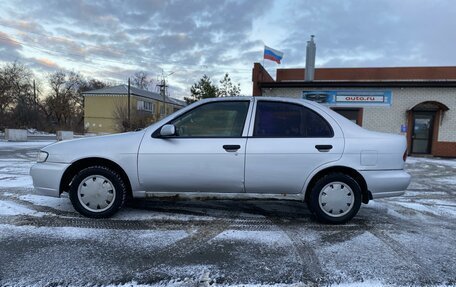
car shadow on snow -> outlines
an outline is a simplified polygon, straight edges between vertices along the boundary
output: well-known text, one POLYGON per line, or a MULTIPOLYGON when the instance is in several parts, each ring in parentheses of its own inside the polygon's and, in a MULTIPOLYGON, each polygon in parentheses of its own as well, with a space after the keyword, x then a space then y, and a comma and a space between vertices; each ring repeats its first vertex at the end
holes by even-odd
POLYGON ((236 216, 243 217, 274 217, 286 219, 300 219, 312 217, 312 215, 305 204, 300 202, 277 200, 176 200, 151 199, 147 200, 132 200, 126 206, 137 210, 150 211, 171 214, 179 214, 199 216, 208 216, 220 219, 236 216))
POLYGON ((365 208, 369 205, 362 204, 358 215, 346 224, 338 225, 325 224, 318 222, 305 203, 296 201, 276 200, 164 200, 150 199, 148 200, 133 200, 128 203, 126 208, 120 212, 124 214, 120 218, 127 218, 129 213, 133 211, 139 211, 145 215, 150 212, 168 216, 169 218, 178 220, 187 216, 197 220, 199 218, 203 219, 210 218, 217 220, 231 220, 235 218, 241 220, 265 220, 275 224, 279 223, 283 225, 293 225, 300 224, 324 227, 325 226, 341 226, 347 228, 354 228, 358 227, 365 230, 376 224, 394 224, 396 219, 389 216, 386 208, 365 208))

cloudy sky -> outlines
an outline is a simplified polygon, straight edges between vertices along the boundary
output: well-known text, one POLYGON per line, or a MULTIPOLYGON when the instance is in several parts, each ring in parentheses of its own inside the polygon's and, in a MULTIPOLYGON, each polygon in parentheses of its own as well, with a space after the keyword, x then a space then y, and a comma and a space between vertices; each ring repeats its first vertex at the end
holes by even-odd
POLYGON ((9 1, 0 0, 0 62, 20 61, 33 69, 37 76, 44 82, 47 74, 57 70, 73 70, 104 81, 123 82, 136 71, 146 71, 155 78, 163 74, 173 74, 168 77, 171 95, 179 98, 188 95, 190 86, 205 73, 218 81, 226 71, 234 81, 240 83, 244 95, 251 95, 251 70, 254 62, 262 62, 264 44, 285 52, 281 66, 266 60, 265 65, 272 75, 277 67, 284 68, 305 67, 305 46, 310 34, 316 34, 317 52, 316 67, 430 66, 443 66, 456 65, 456 1, 433 0, 333 0, 300 0, 210 0, 200 1, 182 0, 170 1, 154 0, 134 1, 59 0, 9 1))

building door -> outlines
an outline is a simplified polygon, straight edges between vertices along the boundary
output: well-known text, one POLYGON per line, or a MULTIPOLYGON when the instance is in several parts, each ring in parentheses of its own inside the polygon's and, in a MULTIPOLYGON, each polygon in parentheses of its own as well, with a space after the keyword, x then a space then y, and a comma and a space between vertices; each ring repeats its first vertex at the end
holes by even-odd
POLYGON ((419 154, 430 154, 432 149, 433 129, 434 120, 435 116, 435 112, 413 112, 413 122, 412 145, 412 153, 419 154))

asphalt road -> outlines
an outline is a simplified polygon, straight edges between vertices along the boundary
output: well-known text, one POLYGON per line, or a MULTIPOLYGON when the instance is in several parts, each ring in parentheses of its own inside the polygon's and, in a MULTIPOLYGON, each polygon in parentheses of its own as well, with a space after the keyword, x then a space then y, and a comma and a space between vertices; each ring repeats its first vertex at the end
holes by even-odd
POLYGON ((456 285, 456 161, 412 158, 406 166, 413 176, 413 181, 405 197, 377 200, 362 206, 360 212, 349 224, 336 226, 320 224, 312 217, 303 203, 282 201, 158 201, 136 202, 111 219, 96 220, 80 217, 72 208, 67 198, 54 199, 34 195, 26 172, 38 147, 4 148, 0 147, 0 286, 46 285, 51 286, 82 285, 134 285, 145 284, 167 286, 218 286, 271 285, 276 286, 339 285, 456 285))

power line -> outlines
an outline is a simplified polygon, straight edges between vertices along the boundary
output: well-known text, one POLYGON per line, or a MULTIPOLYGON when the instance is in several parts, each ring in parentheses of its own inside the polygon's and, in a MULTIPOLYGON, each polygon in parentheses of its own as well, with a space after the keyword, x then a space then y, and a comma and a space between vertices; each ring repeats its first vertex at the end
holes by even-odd
MULTIPOLYGON (((87 46, 95 48, 100 50, 100 46, 85 43, 81 44, 76 41, 75 40, 63 37, 59 37, 30 31, 25 32, 15 27, 10 26, 3 24, 5 23, 0 23, 0 25, 19 31, 23 33, 27 33, 37 35, 40 37, 51 38, 68 41, 79 45, 80 46, 87 46)), ((198 67, 197 70, 201 69, 201 67, 205 67, 209 68, 210 66, 206 64, 202 65, 193 65, 183 64, 177 60, 166 59, 166 61, 172 63, 180 65, 182 67, 187 67, 191 68, 198 67)), ((247 71, 251 72, 251 68, 233 68, 232 66, 222 65, 214 65, 210 68, 228 68, 237 71, 247 71)), ((99 58, 91 56, 91 58, 99 61, 116 63, 119 64, 125 64, 125 62, 117 61, 104 58, 99 58)), ((140 56, 142 62, 151 62, 151 59, 143 58, 145 57, 140 56)), ((164 59, 154 56, 156 62, 157 61, 164 62, 164 59)), ((77 57, 82 57, 78 54, 74 54, 68 53, 66 54, 71 55, 77 57)), ((29 45, 31 44, 26 44, 22 42, 16 41, 24 45, 29 45)), ((128 63, 131 65, 139 65, 136 63, 128 63)), ((62 52, 58 52, 47 49, 47 50, 58 53, 62 52)), ((104 46, 102 49, 107 50, 104 46)), ((125 54, 126 52, 124 49, 123 51, 125 54)), ((158 65, 162 64, 156 63, 158 65)), ((38 47, 36 48, 43 49, 38 47)))
MULTIPOLYGON (((68 57, 67 55, 72 55, 76 57, 81 57, 81 55, 66 53, 66 55, 64 53, 49 49, 45 49, 36 45, 22 42, 6 36, 0 35, 0 39, 2 39, 33 49, 58 57, 60 57, 76 64, 81 67, 84 67, 90 71, 85 72, 91 74, 95 70, 108 74, 108 76, 105 75, 105 77, 113 79, 115 75, 120 78, 127 78, 129 75, 121 73, 111 70, 102 69, 101 66, 94 63, 90 63, 79 61, 75 59, 68 57)), ((242 74, 251 73, 251 68, 247 69, 234 68, 230 67, 230 72, 233 73, 242 74), (248 71, 241 71, 246 70, 248 71)), ((126 63, 117 61, 112 61, 105 59, 100 59, 94 58, 94 60, 105 62, 114 62, 123 65, 126 63)), ((190 68, 189 70, 202 70, 199 68, 194 68, 197 66, 193 64, 193 69, 190 68)), ((221 68, 219 67, 213 66, 212 69, 221 68)), ((200 65, 208 68, 210 67, 207 65, 200 65)), ((136 64, 129 64, 133 66, 139 66, 136 64)), ((192 67, 191 65, 186 67, 192 67)))
MULTIPOLYGON (((54 53, 59 53, 51 50, 41 48, 30 44, 26 44, 8 37, 5 37, 0 35, 0 39, 2 39, 13 42, 14 43, 22 45, 26 47, 34 49, 54 56, 60 57, 72 62, 76 63, 80 66, 97 69, 100 71, 107 71, 100 69, 100 67, 93 64, 88 63, 79 61, 76 60, 68 57, 62 54, 58 55, 54 53)), ((109 73, 116 75, 122 75, 122 77, 127 76, 120 73, 109 71, 109 73)))
MULTIPOLYGON (((5 37, 0 34, 0 39, 2 39, 30 48, 52 55, 57 57, 61 57, 69 61, 77 64, 91 70, 95 69, 96 70, 123 78, 126 78, 128 75, 113 71, 112 70, 108 71, 94 64, 80 61, 79 61, 69 57, 63 53, 56 51, 39 47, 35 45, 16 40, 9 37, 5 37)), ((240 74, 251 74, 251 68, 244 72, 237 68, 231 68, 230 71, 240 74)), ((125 62, 112 61, 101 59, 94 58, 94 60, 105 62, 114 62, 125 65, 125 62)), ((68 53, 66 54, 71 55, 78 57, 81 57, 79 55, 68 53)), ((199 70, 201 69, 193 68, 193 70, 199 70)), ((133 64, 129 65, 134 65, 138 66, 139 65, 133 64)), ((214 69, 217 67, 211 67, 214 69)))

